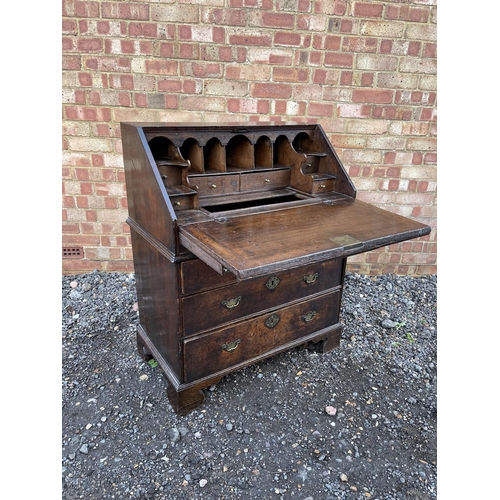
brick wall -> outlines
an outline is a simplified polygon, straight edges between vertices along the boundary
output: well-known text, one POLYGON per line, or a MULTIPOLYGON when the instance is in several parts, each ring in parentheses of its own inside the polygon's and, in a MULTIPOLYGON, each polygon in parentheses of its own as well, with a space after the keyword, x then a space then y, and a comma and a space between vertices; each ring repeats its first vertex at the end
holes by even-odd
POLYGON ((127 207, 119 127, 120 121, 188 121, 195 122, 293 120, 321 123, 357 188, 359 199, 430 225, 434 229, 428 236, 349 258, 349 269, 360 273, 435 274, 436 268, 436 0, 351 1, 343 0, 183 0, 91 1, 63 0, 63 215, 62 244, 71 253, 62 260, 64 275, 94 270, 133 271, 127 216, 127 207))

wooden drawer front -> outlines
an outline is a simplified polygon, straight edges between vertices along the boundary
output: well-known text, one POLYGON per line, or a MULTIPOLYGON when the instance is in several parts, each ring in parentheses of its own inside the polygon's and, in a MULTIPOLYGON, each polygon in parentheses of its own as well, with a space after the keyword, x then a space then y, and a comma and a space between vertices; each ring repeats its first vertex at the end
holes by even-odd
POLYGON ((342 259, 336 259, 309 265, 276 274, 238 282, 234 284, 188 297, 182 298, 184 318, 184 335, 190 335, 270 309, 275 308, 290 302, 308 297, 313 294, 333 288, 341 284, 342 276, 342 259))
POLYGON ((224 174, 222 175, 215 175, 193 176, 189 178, 190 185, 197 191, 200 196, 204 196, 221 195, 235 193, 239 191, 239 174, 224 174))
POLYGON ((187 295, 196 293, 236 282, 236 277, 231 273, 221 275, 199 259, 186 261, 181 263, 181 293, 187 295))
POLYGON ((254 359, 268 352, 301 338, 334 325, 338 323, 340 302, 340 290, 289 306, 275 311, 199 337, 184 340, 184 353, 185 375, 187 381, 192 381, 254 359))
POLYGON ((288 187, 290 183, 290 170, 286 169, 287 170, 281 170, 262 172, 259 173, 255 172, 241 174, 241 191, 253 191, 268 190, 288 187))
POLYGON ((178 210, 193 209, 194 207, 194 196, 192 195, 181 195, 179 196, 171 196, 171 200, 174 210, 178 210))
POLYGON ((315 179, 314 181, 313 179, 312 190, 312 194, 318 194, 327 192, 331 192, 333 190, 334 180, 332 179, 315 179))

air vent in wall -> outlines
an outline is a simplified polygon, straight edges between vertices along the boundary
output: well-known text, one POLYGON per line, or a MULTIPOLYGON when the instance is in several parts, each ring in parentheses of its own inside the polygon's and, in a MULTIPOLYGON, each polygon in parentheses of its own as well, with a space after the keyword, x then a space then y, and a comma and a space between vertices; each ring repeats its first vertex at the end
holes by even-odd
POLYGON ((63 247, 62 250, 62 259, 79 258, 83 258, 83 251, 81 247, 63 247))

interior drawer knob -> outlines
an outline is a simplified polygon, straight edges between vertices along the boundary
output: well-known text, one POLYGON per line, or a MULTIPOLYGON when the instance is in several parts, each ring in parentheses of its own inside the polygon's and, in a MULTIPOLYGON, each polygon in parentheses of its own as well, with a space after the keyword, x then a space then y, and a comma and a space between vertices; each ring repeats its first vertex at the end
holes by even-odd
POLYGON ((217 188, 217 185, 215 184, 211 184, 210 188, 211 187, 213 189, 217 188))
POLYGON ((241 341, 242 340, 238 339, 228 343, 222 344, 222 349, 228 352, 232 352, 233 351, 237 348, 241 341))
POLYGON ((228 309, 233 309, 239 305, 242 299, 242 297, 240 296, 235 298, 234 298, 223 301, 220 303, 228 309))
POLYGON ((302 320, 307 323, 311 322, 317 314, 316 311, 311 311, 301 316, 302 320))
POLYGON ((315 282, 319 275, 317 274, 319 273, 315 273, 313 274, 305 275, 303 278, 305 282, 305 283, 310 284, 315 282))

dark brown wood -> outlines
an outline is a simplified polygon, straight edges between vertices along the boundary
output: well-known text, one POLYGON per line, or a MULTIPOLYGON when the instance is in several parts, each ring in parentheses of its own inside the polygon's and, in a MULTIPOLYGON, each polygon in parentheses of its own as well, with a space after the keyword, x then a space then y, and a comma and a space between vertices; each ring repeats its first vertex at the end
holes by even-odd
POLYGON ((237 282, 237 280, 234 274, 228 272, 221 275, 208 266, 201 259, 194 259, 181 263, 181 294, 186 295, 196 294, 197 293, 214 288, 237 282))
POLYGON ((184 340, 185 373, 187 381, 195 380, 213 373, 215 367, 220 371, 230 367, 240 365, 250 359, 255 359, 269 351, 290 343, 298 338, 304 337, 334 325, 338 322, 338 308, 340 301, 340 295, 339 290, 280 309, 272 313, 268 313, 232 326, 220 329, 216 332, 190 338, 184 340))
POLYGON ((182 298, 182 306, 184 313, 184 335, 190 335, 247 317, 268 310, 274 309, 282 305, 304 299, 314 294, 340 286, 342 279, 342 265, 341 258, 300 267, 290 270, 240 282, 212 290, 182 298), (238 298, 232 307, 230 301, 238 298), (210 314, 205 313, 210 310, 210 314))
POLYGON ((137 334, 138 353, 145 360, 155 358, 166 379, 169 400, 175 412, 185 414, 205 402, 204 389, 216 383, 226 374, 293 347, 310 342, 318 343, 323 353, 339 346, 341 330, 339 315, 347 256, 428 234, 430 227, 356 200, 356 190, 320 125, 287 123, 190 124, 122 123, 121 127, 130 225, 140 318, 137 334))
POLYGON ((301 264, 327 259, 352 255, 420 236, 428 233, 428 227, 420 223, 378 208, 360 201, 351 199, 347 202, 332 205, 321 203, 304 206, 233 217, 188 225, 180 228, 180 240, 182 244, 200 258, 204 259, 205 255, 215 257, 226 268, 230 270, 240 279, 276 272, 301 264))
POLYGON ((188 413, 203 404, 205 400, 205 396, 203 392, 203 389, 216 384, 220 381, 221 377, 215 377, 186 388, 181 390, 177 389, 169 382, 167 388, 167 394, 171 405, 175 412, 180 415, 184 415, 188 413))

